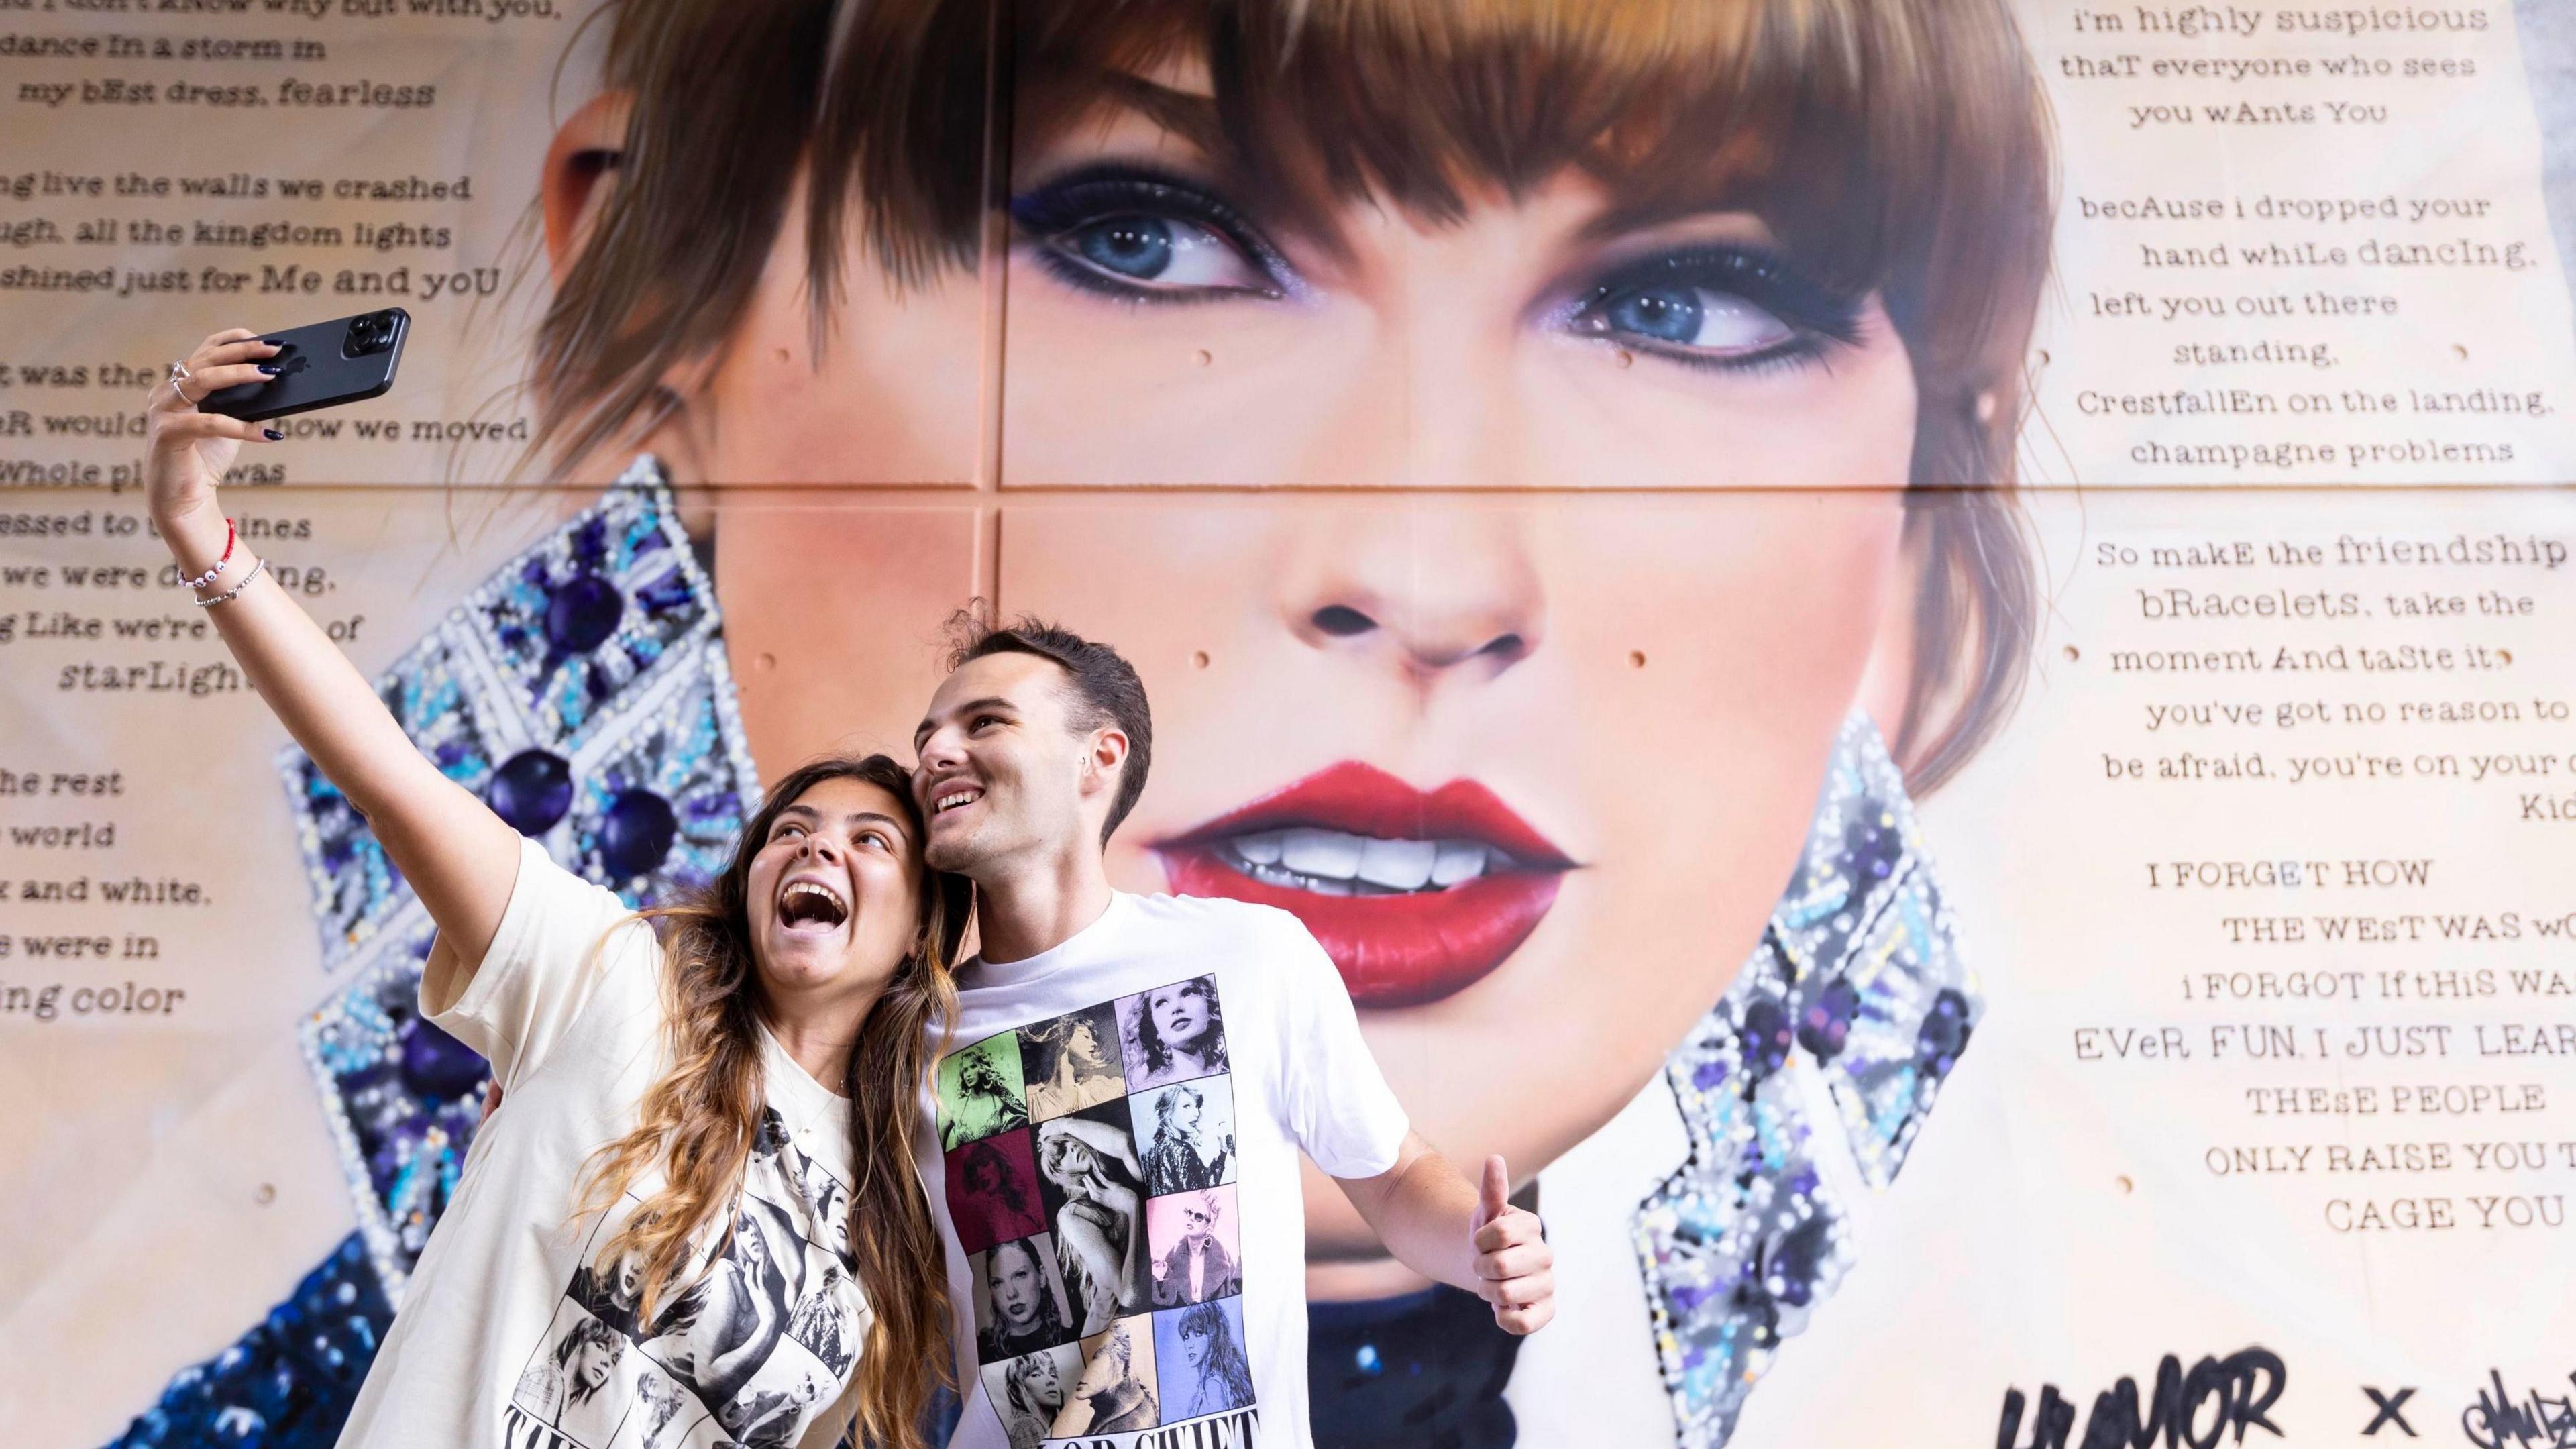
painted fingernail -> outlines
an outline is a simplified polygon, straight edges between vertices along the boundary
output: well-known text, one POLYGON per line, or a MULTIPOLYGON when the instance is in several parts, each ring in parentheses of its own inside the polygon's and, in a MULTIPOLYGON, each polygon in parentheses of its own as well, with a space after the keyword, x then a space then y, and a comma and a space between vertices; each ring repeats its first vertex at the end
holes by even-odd
POLYGON ((281 441, 285 435, 279 430, 270 428, 261 430, 263 437, 271 441, 281 441))
POLYGON ((281 366, 269 364, 259 364, 257 370, 263 374, 273 376, 281 374, 283 370, 281 366))

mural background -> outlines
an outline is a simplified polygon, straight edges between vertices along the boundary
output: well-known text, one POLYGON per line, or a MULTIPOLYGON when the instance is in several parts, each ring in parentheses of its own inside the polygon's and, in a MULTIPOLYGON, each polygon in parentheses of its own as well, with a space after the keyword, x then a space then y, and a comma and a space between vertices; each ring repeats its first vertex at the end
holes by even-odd
MULTIPOLYGON (((529 751, 563 760, 572 802, 536 827, 560 856, 643 900, 683 883, 756 781, 830 746, 901 748, 936 677, 936 626, 967 599, 1057 616, 1130 652, 1158 709, 1158 770, 1111 863, 1128 888, 1294 892, 1352 982, 1388 1076, 1441 1145, 1511 1154, 1561 1253, 1562 1321, 1516 1352, 1382 1261, 1331 1196, 1313 1198, 1319 1443, 1882 1443, 2070 1442, 2117 1379, 2231 1363, 2285 1439, 2354 1441, 2389 1396, 2425 1437, 2536 1443, 2568 1391, 2567 1235, 2572 660, 2566 652, 2576 334, 2551 219, 2562 43, 2528 6, 2167 8, 1899 6, 1993 78, 2029 72, 2036 104, 1987 89, 1958 126, 2036 140, 2021 159, 1960 143, 1882 232, 1852 225, 1834 159, 1903 151, 1824 79, 1803 94, 1816 149, 1746 160, 1775 111, 1691 110, 1619 27, 1667 24, 1652 4, 1583 30, 1595 91, 1541 89, 1479 47, 1547 6, 1424 6, 1413 33, 1328 6, 1298 49, 1230 79, 1192 61, 1211 16, 1265 36, 1263 8, 1134 7, 1135 33, 1049 5, 629 9, 255 2, 232 8, 7 11, 0 661, 0 1324, 29 1349, 0 1365, 0 1417, 14 1443, 328 1443, 470 1131, 480 1064, 408 1023, 408 900, 164 589, 133 476, 142 388, 200 334, 404 305, 415 327, 390 397, 304 418, 227 500, 361 665, 418 692, 415 729, 481 786, 529 751), (1473 780, 1563 859, 1494 838, 1491 871, 1556 877, 1479 915, 1461 960, 1408 950, 1326 853, 1285 883, 1240 869, 1269 847, 1207 822, 1352 763, 1362 804, 1428 842, 1486 836, 1440 787, 1473 780), (792 125, 923 184, 908 216, 846 256, 828 346, 813 350, 798 237, 722 266, 711 243, 760 194, 802 216, 792 125), (609 378, 608 437, 526 465, 573 373, 609 378), (619 642, 568 649, 543 616, 584 577, 615 586, 619 642), (1932 242, 1916 291, 1825 286, 1819 274, 1932 242), (1997 203, 2026 175, 2054 177, 2045 272, 1997 203), (568 329, 580 305, 698 349, 631 368, 619 328, 568 329), (1598 100, 1603 121, 1537 127, 1515 93, 1598 100), (903 166, 868 145, 899 106, 926 119, 903 166), (775 56, 832 56, 837 84, 776 85, 775 56), (1795 335, 1815 352, 1722 371, 1681 354, 1775 351, 1795 335), (1644 140, 1606 118, 1638 98, 1682 118, 1644 140), (686 826, 637 839, 637 790, 686 826), (2053 1385, 2073 1431, 2035 1427, 2053 1385), (1318 157, 1369 157, 1357 189, 1318 157)), ((1732 54, 1734 20, 1830 24, 1851 6, 1709 8, 1679 54, 1732 54)), ((1346 833, 1362 806, 1310 798, 1288 827, 1346 833)))

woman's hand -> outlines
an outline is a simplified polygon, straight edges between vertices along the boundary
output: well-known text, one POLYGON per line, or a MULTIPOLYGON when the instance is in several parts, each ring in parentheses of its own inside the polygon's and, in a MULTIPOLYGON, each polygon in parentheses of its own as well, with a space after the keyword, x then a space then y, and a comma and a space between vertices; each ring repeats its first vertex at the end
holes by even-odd
POLYGON ((280 431, 197 408, 216 389, 273 379, 262 360, 281 352, 251 332, 235 328, 209 336, 180 364, 186 376, 157 383, 147 408, 147 504, 185 579, 203 579, 198 597, 258 696, 362 816, 438 927, 438 939, 424 968, 423 990, 435 1013, 460 997, 493 942, 521 862, 521 837, 486 805, 425 759, 366 679, 227 524, 216 492, 242 441, 280 439, 280 431))
POLYGON ((182 363, 187 378, 164 380, 153 388, 147 408, 147 448, 145 474, 148 507, 185 569, 194 574, 213 558, 194 559, 185 545, 199 543, 210 530, 220 535, 220 509, 215 500, 218 487, 244 440, 277 441, 283 434, 260 424, 197 409, 196 403, 215 391, 242 384, 267 382, 277 374, 263 362, 281 350, 245 329, 230 329, 207 337, 182 363))

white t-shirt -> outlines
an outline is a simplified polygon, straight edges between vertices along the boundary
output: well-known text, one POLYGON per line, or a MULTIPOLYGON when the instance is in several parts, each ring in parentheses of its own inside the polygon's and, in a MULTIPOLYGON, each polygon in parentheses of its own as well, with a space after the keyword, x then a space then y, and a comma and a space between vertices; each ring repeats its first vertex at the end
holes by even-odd
POLYGON ((344 1448, 705 1449, 709 1446, 830 1446, 841 1436, 866 1313, 848 1251, 851 1104, 814 1081, 763 1031, 766 1116, 733 1216, 733 1240, 703 1277, 666 1287, 651 1324, 637 1324, 633 1279, 594 1260, 624 1218, 663 1181, 648 1173, 609 1212, 573 1220, 578 1176, 591 1153, 634 1127, 642 1095, 666 1066, 658 940, 614 895, 567 872, 527 841, 500 930, 465 992, 442 1010, 425 978, 422 1007, 427 1018, 488 1058, 507 1099, 477 1133, 451 1203, 431 1236, 339 1442, 344 1448))
POLYGON ((1298 1149, 1336 1178, 1372 1177, 1393 1167, 1409 1124, 1371 1057, 1333 963, 1292 915, 1235 901, 1116 893, 1101 919, 1050 951, 1004 966, 972 961, 960 972, 961 1029, 938 1071, 935 1128, 921 1147, 921 1167, 946 1242, 964 1406, 953 1449, 1023 1449, 1058 1441, 1091 1449, 1221 1449, 1309 1445, 1303 1228, 1298 1149))

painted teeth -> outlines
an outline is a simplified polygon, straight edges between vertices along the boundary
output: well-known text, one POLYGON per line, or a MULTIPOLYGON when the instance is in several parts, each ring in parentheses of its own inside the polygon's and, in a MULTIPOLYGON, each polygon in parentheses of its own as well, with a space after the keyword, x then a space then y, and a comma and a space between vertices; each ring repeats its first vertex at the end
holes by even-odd
POLYGON ((1512 867, 1510 856, 1474 840, 1383 839, 1306 826, 1238 835, 1224 844, 1236 869, 1262 882, 1334 896, 1400 893, 1442 889, 1512 867))

